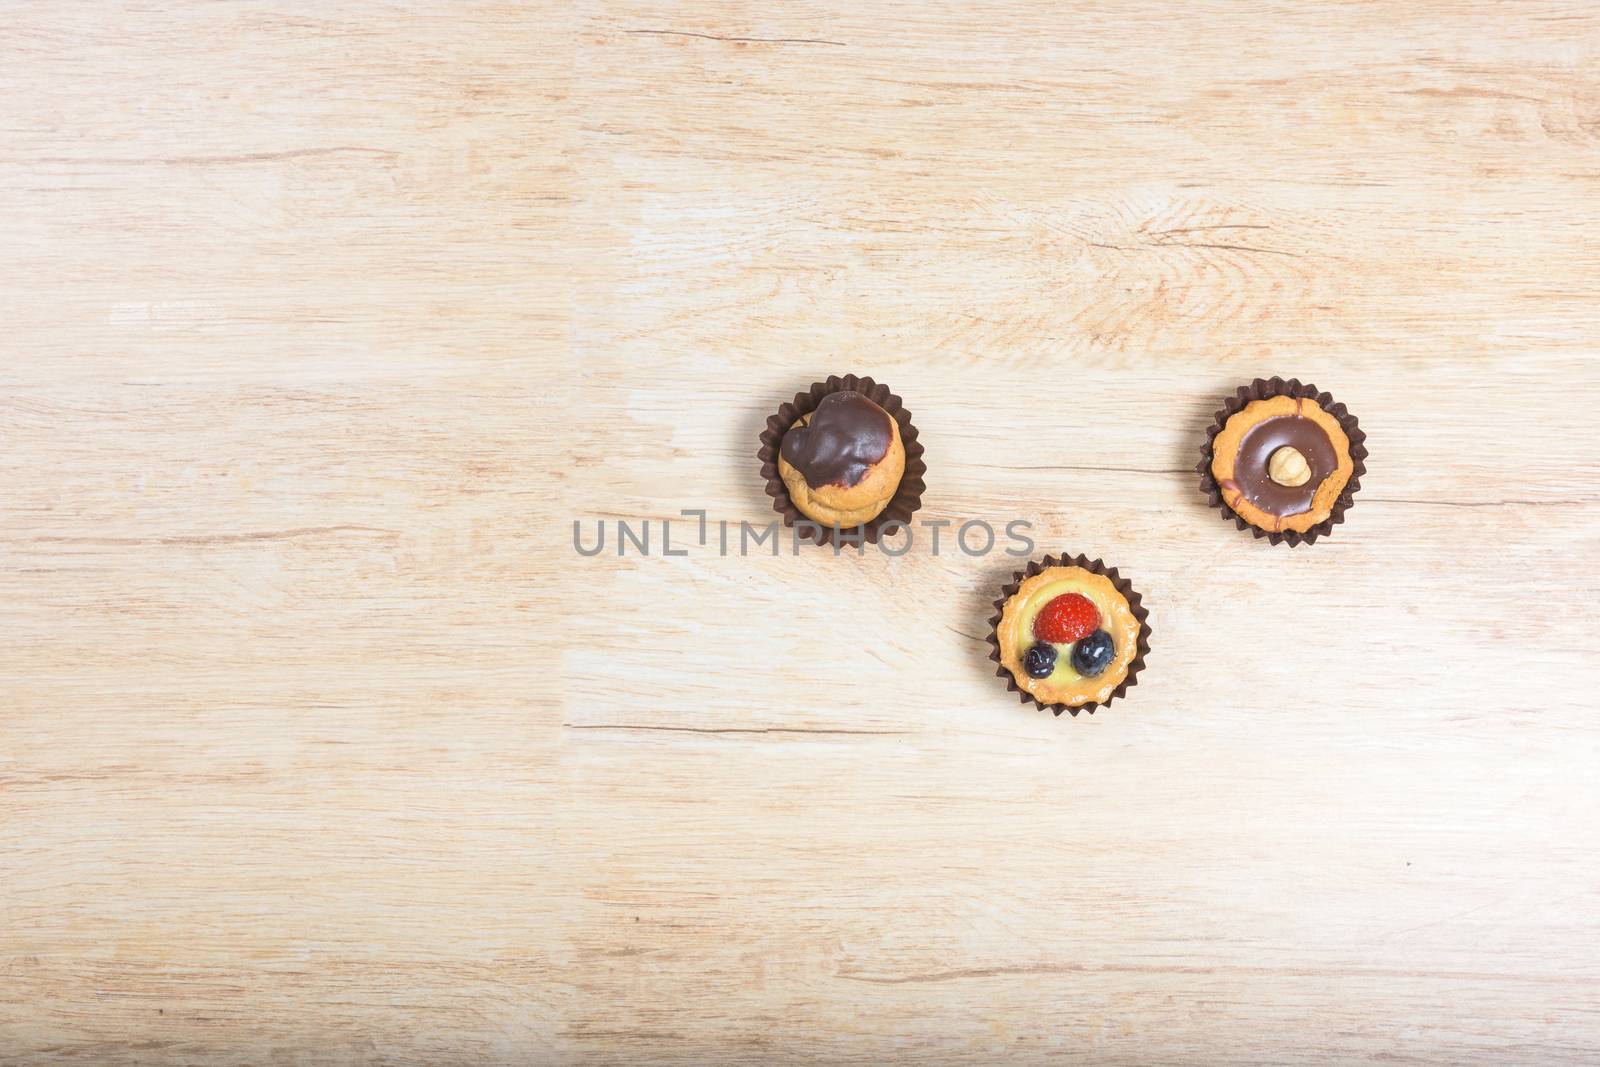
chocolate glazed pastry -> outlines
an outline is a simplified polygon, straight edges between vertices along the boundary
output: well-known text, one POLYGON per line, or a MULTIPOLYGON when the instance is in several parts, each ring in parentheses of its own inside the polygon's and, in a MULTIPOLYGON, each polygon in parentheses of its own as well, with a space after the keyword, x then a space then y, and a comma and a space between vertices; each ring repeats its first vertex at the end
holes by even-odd
POLYGON ((1365 473, 1366 436, 1347 407, 1313 385, 1274 377, 1240 387, 1215 414, 1197 468, 1201 490, 1223 518, 1274 544, 1309 544, 1332 533, 1334 526, 1341 524, 1365 473))
POLYGON ((836 540, 833 520, 816 518, 816 502, 833 503, 840 539, 857 537, 872 545, 911 524, 911 516, 920 508, 926 470, 918 432, 900 398, 874 379, 848 375, 815 382, 768 418, 757 454, 767 491, 785 526, 796 528, 796 536, 825 546, 836 540), (851 510, 861 496, 868 500, 859 510, 851 510), (885 429, 891 438, 887 446, 879 442, 885 429), (825 403, 838 409, 827 414, 820 410, 825 403), (870 403, 857 404, 857 396, 870 403))
POLYGON ((814 523, 851 530, 876 518, 890 503, 904 472, 906 454, 895 422, 870 399, 857 393, 835 393, 824 398, 815 412, 800 417, 783 433, 776 470, 795 507, 814 523))
POLYGON ((816 487, 831 485, 850 487, 859 483, 869 468, 884 458, 893 440, 893 422, 886 411, 858 392, 841 392, 827 395, 810 416, 801 420, 801 425, 783 434, 779 455, 801 473, 809 485, 816 487))

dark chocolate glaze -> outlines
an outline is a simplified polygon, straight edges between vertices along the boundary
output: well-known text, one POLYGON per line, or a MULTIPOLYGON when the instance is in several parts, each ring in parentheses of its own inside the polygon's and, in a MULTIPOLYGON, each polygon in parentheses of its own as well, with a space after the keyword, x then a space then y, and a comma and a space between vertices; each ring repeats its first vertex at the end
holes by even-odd
POLYGON ((1224 489, 1234 489, 1257 508, 1281 518, 1302 513, 1310 509, 1317 490, 1323 481, 1338 469, 1337 451, 1326 431, 1314 420, 1298 415, 1267 418, 1246 432, 1241 441, 1234 469, 1234 478, 1224 483, 1224 489), (1283 486, 1272 480, 1268 472, 1268 462, 1274 451, 1285 446, 1296 448, 1306 459, 1311 475, 1305 484, 1295 487, 1283 486))
POLYGON ((850 487, 858 484, 871 466, 882 460, 889 450, 893 435, 891 418, 886 411, 863 395, 852 391, 840 391, 824 397, 805 425, 794 427, 784 434, 780 446, 781 457, 799 471, 809 486, 816 488, 827 485, 850 487))

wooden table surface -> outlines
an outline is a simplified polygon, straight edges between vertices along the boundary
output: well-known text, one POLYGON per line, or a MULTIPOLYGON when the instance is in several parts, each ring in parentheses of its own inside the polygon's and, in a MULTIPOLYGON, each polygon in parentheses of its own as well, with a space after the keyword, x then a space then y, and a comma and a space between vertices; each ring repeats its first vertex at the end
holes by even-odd
POLYGON ((1594 1063, 1600 1056, 1600 424, 1600 14, 1591 3, 904 3, 131 2, 6 4, 0 42, 0 1062, 25 1064, 1594 1063), (773 518, 753 454, 766 415, 819 376, 872 373, 904 396, 928 450, 924 520, 1030 521, 1039 551, 1086 551, 1122 568, 1147 596, 1155 648, 1137 688, 1097 716, 1053 719, 1005 694, 982 645, 990 603, 1018 560, 945 551, 720 555, 679 512, 760 525, 773 518), (1344 527, 1311 548, 1269 547, 1217 521, 1190 473, 1211 412, 1238 383, 1273 373, 1310 379, 1348 404, 1370 436, 1370 473, 1344 527), (652 554, 576 553, 572 522, 651 522, 652 554))

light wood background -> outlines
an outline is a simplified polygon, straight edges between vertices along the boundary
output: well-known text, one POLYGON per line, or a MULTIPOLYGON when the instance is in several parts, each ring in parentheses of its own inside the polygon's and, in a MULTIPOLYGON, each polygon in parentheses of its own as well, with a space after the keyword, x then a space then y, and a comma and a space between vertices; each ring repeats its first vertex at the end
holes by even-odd
POLYGON ((623 3, 29 3, 4 4, 0 50, 0 1062, 138 1064, 1590 1062, 1600 1058, 1600 461, 1600 14, 1591 3, 623 3), (902 393, 928 448, 926 519, 1031 520, 1040 549, 1099 554, 1135 579, 1152 610, 1154 654, 1130 698, 1091 718, 1056 720, 1019 705, 992 675, 981 638, 1007 556, 721 556, 674 528, 685 558, 575 554, 572 520, 770 519, 753 455, 764 417, 818 376, 870 372, 902 393), (1272 372, 1308 378, 1348 403, 1371 436, 1371 472, 1344 528, 1310 549, 1270 548, 1217 521, 1190 473, 1209 413, 1236 384, 1272 372))

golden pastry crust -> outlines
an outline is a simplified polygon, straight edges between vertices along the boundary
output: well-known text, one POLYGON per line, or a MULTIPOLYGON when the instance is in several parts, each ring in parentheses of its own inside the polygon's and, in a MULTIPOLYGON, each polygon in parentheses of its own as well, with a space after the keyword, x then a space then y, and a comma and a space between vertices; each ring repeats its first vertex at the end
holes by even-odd
POLYGON ((1011 672, 1018 686, 1045 704, 1063 704, 1070 707, 1106 702, 1125 679, 1136 652, 1141 625, 1122 593, 1103 575, 1075 566, 1055 566, 1025 580, 1004 606, 997 630, 1002 665, 1011 672), (1051 598, 1071 592, 1081 593, 1098 607, 1101 617, 1101 627, 1112 635, 1115 653, 1112 663, 1097 677, 1084 677, 1071 668, 1066 647, 1060 647, 1057 670, 1048 678, 1032 679, 1022 665, 1022 654, 1035 643, 1032 630, 1034 616, 1051 598))
POLYGON ((1338 419, 1322 409, 1314 400, 1281 395, 1253 401, 1229 418, 1213 443, 1212 472, 1220 486, 1224 503, 1247 522, 1269 532, 1304 532, 1329 518, 1354 469, 1349 439, 1338 419), (1245 498, 1234 477, 1240 446, 1246 434, 1257 425, 1272 418, 1296 415, 1311 419, 1327 433, 1337 458, 1337 468, 1317 487, 1309 510, 1294 515, 1280 516, 1259 508, 1245 498))
MULTIPOLYGON (((811 487, 800 472, 779 454, 778 471, 796 508, 810 519, 825 526, 854 527, 876 518, 888 505, 895 495, 904 473, 906 458, 898 421, 890 416, 891 440, 884 457, 869 468, 855 485, 847 487, 835 485, 811 487)), ((790 429, 809 424, 810 414, 795 420, 790 429)))

